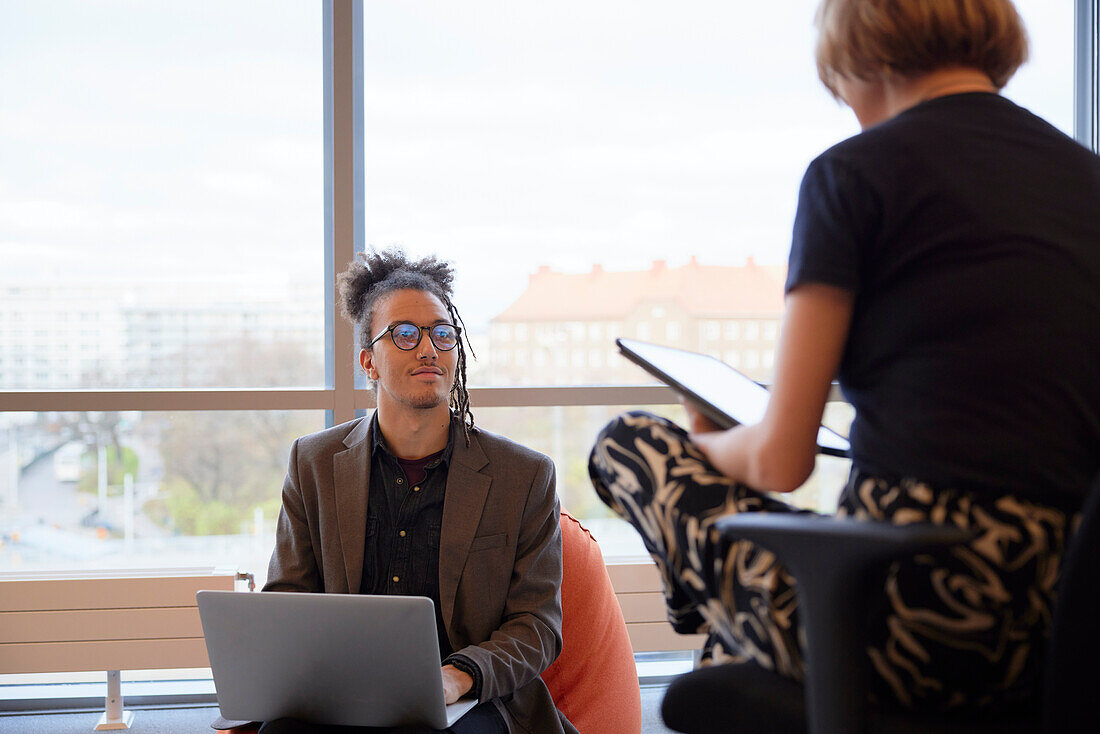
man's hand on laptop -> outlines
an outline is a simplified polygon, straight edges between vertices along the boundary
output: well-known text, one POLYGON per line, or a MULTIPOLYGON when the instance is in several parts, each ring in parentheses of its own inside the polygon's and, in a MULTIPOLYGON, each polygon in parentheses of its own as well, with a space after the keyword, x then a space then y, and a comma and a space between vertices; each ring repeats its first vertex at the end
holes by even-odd
POLYGON ((471 690, 474 681, 470 675, 458 669, 452 665, 446 665, 441 668, 443 687, 445 697, 445 701, 448 705, 456 702, 471 690))

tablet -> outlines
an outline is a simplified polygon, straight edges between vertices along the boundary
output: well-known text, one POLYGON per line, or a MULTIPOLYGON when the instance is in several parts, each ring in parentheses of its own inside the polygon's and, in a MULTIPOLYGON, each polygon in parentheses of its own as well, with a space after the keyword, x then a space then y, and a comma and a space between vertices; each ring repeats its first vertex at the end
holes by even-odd
MULTIPOLYGON (((619 337, 615 342, 623 355, 694 403, 709 418, 724 429, 740 424, 754 424, 763 419, 769 396, 767 389, 718 359, 703 354, 619 337)), ((848 439, 821 425, 817 438, 819 453, 846 458, 851 455, 848 439)))

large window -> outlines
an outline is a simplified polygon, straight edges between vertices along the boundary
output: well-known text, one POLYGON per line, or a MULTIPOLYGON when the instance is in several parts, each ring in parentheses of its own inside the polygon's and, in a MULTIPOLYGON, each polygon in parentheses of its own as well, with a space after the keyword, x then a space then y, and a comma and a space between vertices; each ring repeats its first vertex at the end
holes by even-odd
MULTIPOLYGON (((657 2, 460 3, 391 1, 364 5, 364 196, 366 243, 376 246, 402 245, 414 253, 442 253, 458 263, 458 304, 472 328, 480 356, 470 379, 485 385, 623 384, 649 381, 644 374, 615 355, 613 337, 630 336, 709 352, 760 380, 771 378, 787 256, 800 176, 811 158, 859 129, 853 114, 835 102, 817 79, 813 57, 815 0, 749 4, 692 0, 671 5, 657 2)), ((1073 133, 1073 5, 1026 0, 1018 3, 1032 34, 1032 59, 1006 91, 1007 95, 1073 133)))
POLYGON ((0 320, 0 390, 25 389, 319 386, 323 384, 323 165, 321 19, 314 5, 294 2, 219 2, 89 3, 77 2, 5 2, 0 9, 0 320))
POLYGON ((325 427, 324 404, 310 404, 307 390, 325 386, 324 61, 321 8, 297 2, 157 2, 153 3, 9 2, 0 7, 0 392, 0 499, 0 571, 216 565, 265 570, 290 442, 298 435, 325 427))
MULTIPOLYGON (((629 335, 709 352, 761 380, 770 379, 781 311, 784 264, 800 175, 811 157, 859 128, 816 80, 812 57, 814 0, 764 4, 713 2, 492 3, 488 2, 158 2, 154 3, 6 2, 0 6, 0 562, 4 570, 219 562, 262 573, 291 437, 371 408, 373 396, 356 381, 351 331, 338 319, 332 280, 359 247, 402 245, 412 254, 438 253, 458 266, 457 298, 479 359, 469 369, 475 414, 482 423, 548 453, 556 460, 563 503, 598 525, 607 556, 639 552, 634 536, 615 529, 585 480, 583 465, 595 431, 618 409, 642 404, 679 418, 673 397, 617 357, 612 339, 629 335), (258 431, 264 448, 242 442, 258 431)), ((1070 132, 1074 130, 1074 4, 1020 0, 1032 37, 1032 59, 1005 93, 1070 132)), ((844 467, 823 467, 798 501, 828 508, 844 467)), ((829 419, 843 429, 843 405, 829 419)))

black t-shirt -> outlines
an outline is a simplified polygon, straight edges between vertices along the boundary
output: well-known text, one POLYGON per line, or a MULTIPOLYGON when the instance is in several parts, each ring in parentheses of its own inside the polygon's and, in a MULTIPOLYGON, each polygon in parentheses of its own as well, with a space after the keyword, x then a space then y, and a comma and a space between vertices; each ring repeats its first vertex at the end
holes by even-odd
POLYGON ((854 315, 839 374, 842 390, 857 412, 850 438, 856 466, 878 475, 914 477, 939 486, 1013 493, 1053 502, 1081 497, 1100 466, 1100 159, 1039 118, 996 94, 970 93, 928 100, 831 148, 810 164, 802 183, 790 257, 787 291, 806 283, 828 283, 855 293, 854 315))

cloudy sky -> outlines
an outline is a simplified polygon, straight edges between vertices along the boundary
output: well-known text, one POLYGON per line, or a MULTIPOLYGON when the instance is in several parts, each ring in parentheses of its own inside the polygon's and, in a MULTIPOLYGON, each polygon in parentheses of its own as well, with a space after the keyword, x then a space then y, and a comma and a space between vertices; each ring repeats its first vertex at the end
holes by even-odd
MULTIPOLYGON (((473 327, 508 305, 542 263, 566 270, 645 267, 656 258, 677 265, 695 254, 705 264, 784 261, 800 173, 816 153, 858 130, 850 113, 836 104, 817 82, 812 59, 814 0, 776 2, 607 0, 545 2, 369 0, 364 10, 367 243, 442 254, 459 265, 459 301, 473 327)), ((6 2, 0 9, 0 278, 94 278, 110 273, 138 278, 321 277, 323 225, 321 4, 302 2, 6 2)), ((1033 37, 1033 58, 1006 93, 1066 130, 1072 131, 1072 0, 1024 0, 1018 3, 1033 37)))

